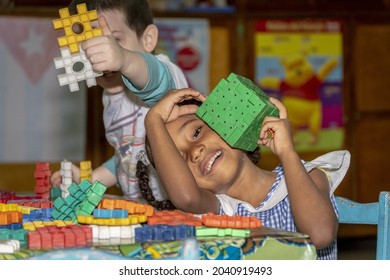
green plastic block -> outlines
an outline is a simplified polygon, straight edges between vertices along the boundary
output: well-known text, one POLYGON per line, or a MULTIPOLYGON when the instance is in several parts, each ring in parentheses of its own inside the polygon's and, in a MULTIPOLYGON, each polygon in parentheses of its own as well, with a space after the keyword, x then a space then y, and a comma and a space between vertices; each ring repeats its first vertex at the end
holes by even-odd
POLYGON ((84 194, 86 192, 91 188, 92 184, 89 180, 85 179, 79 184, 79 187, 84 194))
POLYGON ((222 79, 213 90, 208 97, 198 109, 195 114, 208 124, 213 129, 232 147, 248 151, 253 151, 257 147, 261 126, 266 116, 279 116, 279 109, 269 101, 269 97, 254 83, 250 79, 231 73, 226 80, 222 79))
POLYGON ((61 188, 59 187, 51 187, 50 190, 50 200, 53 201, 59 197, 61 197, 61 188))
POLYGON ((103 195, 107 189, 107 187, 98 181, 95 181, 95 182, 92 187, 93 192, 101 196, 103 196, 103 195))

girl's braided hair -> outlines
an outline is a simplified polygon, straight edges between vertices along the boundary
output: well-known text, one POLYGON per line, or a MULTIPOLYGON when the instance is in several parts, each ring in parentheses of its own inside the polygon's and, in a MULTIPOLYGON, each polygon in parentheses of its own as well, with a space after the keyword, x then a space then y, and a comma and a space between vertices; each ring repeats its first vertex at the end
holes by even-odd
MULTIPOLYGON (((148 160, 149 160, 152 166, 155 167, 150 147, 146 136, 145 143, 145 148, 146 154, 141 152, 140 157, 137 156, 138 160, 136 170, 136 175, 139 182, 139 186, 141 194, 146 201, 155 208, 160 211, 165 210, 172 210, 177 209, 169 199, 161 200, 156 200, 156 199, 149 184, 148 160), (146 156, 148 159, 145 159, 146 156)), ((258 147, 252 152, 246 152, 249 158, 253 163, 257 165, 260 161, 261 157, 260 151, 260 147, 258 147)), ((179 105, 192 104, 200 105, 199 101, 195 100, 188 100, 183 102, 179 105)))

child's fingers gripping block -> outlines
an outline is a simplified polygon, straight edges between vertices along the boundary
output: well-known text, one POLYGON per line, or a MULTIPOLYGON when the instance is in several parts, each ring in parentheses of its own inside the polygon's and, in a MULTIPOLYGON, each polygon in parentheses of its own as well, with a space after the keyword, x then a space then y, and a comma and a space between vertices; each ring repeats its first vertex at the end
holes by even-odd
POLYGON ((266 116, 279 116, 279 111, 277 107, 269 101, 269 97, 257 86, 251 80, 233 73, 231 73, 226 80, 222 79, 209 95, 209 96, 197 110, 196 114, 221 136, 230 146, 244 150, 251 151, 255 150, 259 137, 261 126, 266 116))

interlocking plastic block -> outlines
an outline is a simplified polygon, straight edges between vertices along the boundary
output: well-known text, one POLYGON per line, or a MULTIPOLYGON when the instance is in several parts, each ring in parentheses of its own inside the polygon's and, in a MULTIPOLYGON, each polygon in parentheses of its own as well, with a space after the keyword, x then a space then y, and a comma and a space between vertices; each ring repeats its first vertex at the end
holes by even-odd
POLYGON ((21 223, 22 221, 22 213, 18 211, 7 211, 5 212, 0 212, 0 225, 8 225, 12 224, 21 223))
POLYGON ((250 234, 250 229, 242 229, 226 228, 222 228, 202 227, 196 227, 195 232, 196 230, 196 237, 211 237, 209 236, 218 237, 230 236, 235 237, 248 237, 250 234))
POLYGON ((135 229, 142 226, 139 223, 134 225, 116 226, 108 226, 92 225, 88 226, 92 229, 92 235, 93 245, 99 246, 102 245, 114 245, 133 244, 135 243, 134 239, 135 235, 135 229))
POLYGON ((65 73, 57 76, 60 86, 69 85, 70 92, 78 91, 79 87, 78 82, 85 80, 88 87, 98 85, 95 78, 104 74, 100 72, 95 72, 92 68, 92 64, 90 63, 81 47, 79 52, 72 54, 68 47, 64 47, 60 49, 61 53, 61 57, 54 58, 55 69, 65 68, 65 73))
POLYGON ((92 245, 92 230, 89 226, 70 225, 68 226, 60 227, 52 226, 37 228, 37 231, 32 231, 27 233, 28 237, 28 248, 32 250, 69 248, 73 247, 90 246, 92 245))
POLYGON ((259 138, 261 126, 266 116, 279 116, 279 111, 276 106, 271 103, 267 95, 249 79, 233 73, 231 73, 226 80, 222 79, 213 90, 208 97, 198 109, 195 114, 208 124, 213 129, 232 147, 248 151, 253 151, 258 146, 257 142, 259 138))
POLYGON ((7 203, 8 200, 13 200, 15 197, 15 192, 12 191, 0 190, 0 203, 7 203))
POLYGON ((20 242, 20 246, 25 246, 27 243, 27 230, 21 229, 0 229, 0 240, 9 240, 7 239, 17 240, 20 242))
POLYGON ((184 212, 177 210, 170 211, 166 210, 163 211, 157 212, 153 215, 154 216, 149 217, 147 221, 148 225, 155 225, 159 224, 168 225, 182 225, 199 226, 203 225, 201 219, 197 217, 193 214, 184 212))
POLYGON ((133 225, 137 224, 144 223, 147 221, 147 217, 144 215, 129 215, 128 217, 124 218, 95 218, 92 216, 82 215, 78 215, 77 218, 77 222, 81 224, 95 225, 106 226, 116 226, 133 225))
POLYGON ((162 241, 170 241, 179 240, 195 236, 195 227, 186 225, 178 225, 174 226, 170 225, 145 225, 135 229, 135 242, 162 241))
POLYGON ((105 209, 119 209, 128 210, 129 215, 130 214, 142 214, 149 217, 153 215, 154 211, 154 208, 150 205, 131 201, 119 199, 103 199, 99 205, 98 204, 98 208, 105 209))
POLYGON ((125 218, 129 216, 128 210, 122 209, 94 209, 93 214, 94 218, 125 218))
POLYGON ((97 11, 95 10, 88 11, 85 3, 76 6, 77 14, 70 15, 68 8, 63 8, 59 10, 60 18, 53 20, 53 25, 54 29, 58 29, 63 28, 66 35, 58 38, 58 44, 60 48, 65 47, 69 47, 71 53, 79 52, 80 49, 78 43, 82 42, 88 39, 93 37, 102 35, 103 33, 100 27, 93 27, 91 23, 98 19, 97 11))
MULTIPOLYGON (((86 207, 90 205, 87 197, 91 191, 93 186, 88 180, 84 180, 83 182, 78 185, 74 183, 68 188, 69 194, 65 199, 58 197, 53 203, 54 208, 51 213, 51 214, 54 219, 69 220, 77 220, 77 214, 81 209, 82 203, 86 207)), ((102 185, 102 186, 99 185, 94 188, 96 192, 100 194, 105 191, 106 187, 102 185)), ((91 209, 88 215, 92 213, 93 209, 91 209)), ((100 183, 96 180, 95 184, 100 183)))
POLYGON ((223 215, 216 215, 211 213, 207 213, 209 214, 202 215, 201 219, 204 226, 222 228, 248 228, 246 229, 253 228, 257 228, 262 226, 262 224, 261 220, 256 217, 252 216, 243 216, 237 215, 233 216, 223 215))
POLYGON ((0 254, 12 254, 19 251, 20 249, 20 242, 17 240, 13 240, 9 239, 11 240, 0 240, 0 254))

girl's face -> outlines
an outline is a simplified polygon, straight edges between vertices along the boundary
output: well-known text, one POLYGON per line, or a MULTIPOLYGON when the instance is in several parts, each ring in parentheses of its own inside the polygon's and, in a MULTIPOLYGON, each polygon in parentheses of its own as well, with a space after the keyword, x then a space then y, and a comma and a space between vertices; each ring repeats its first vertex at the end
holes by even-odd
POLYGON ((176 120, 165 125, 179 152, 189 167, 199 187, 209 190, 214 193, 226 193, 230 186, 232 186, 241 172, 243 164, 243 151, 231 148, 219 135, 200 119, 195 114, 181 116, 176 120))
MULTIPOLYGON (((133 51, 141 52, 145 52, 144 46, 141 41, 137 36, 136 32, 129 28, 129 26, 127 25, 125 16, 122 11, 118 10, 103 10, 105 11, 100 11, 99 15, 103 15, 105 18, 110 28, 112 34, 117 41, 119 45, 125 49, 133 51)), ((106 73, 102 76, 97 78, 97 80, 102 87, 106 89, 111 93, 116 93, 123 90, 123 84, 122 77, 120 72, 109 72, 111 73, 106 73)))

